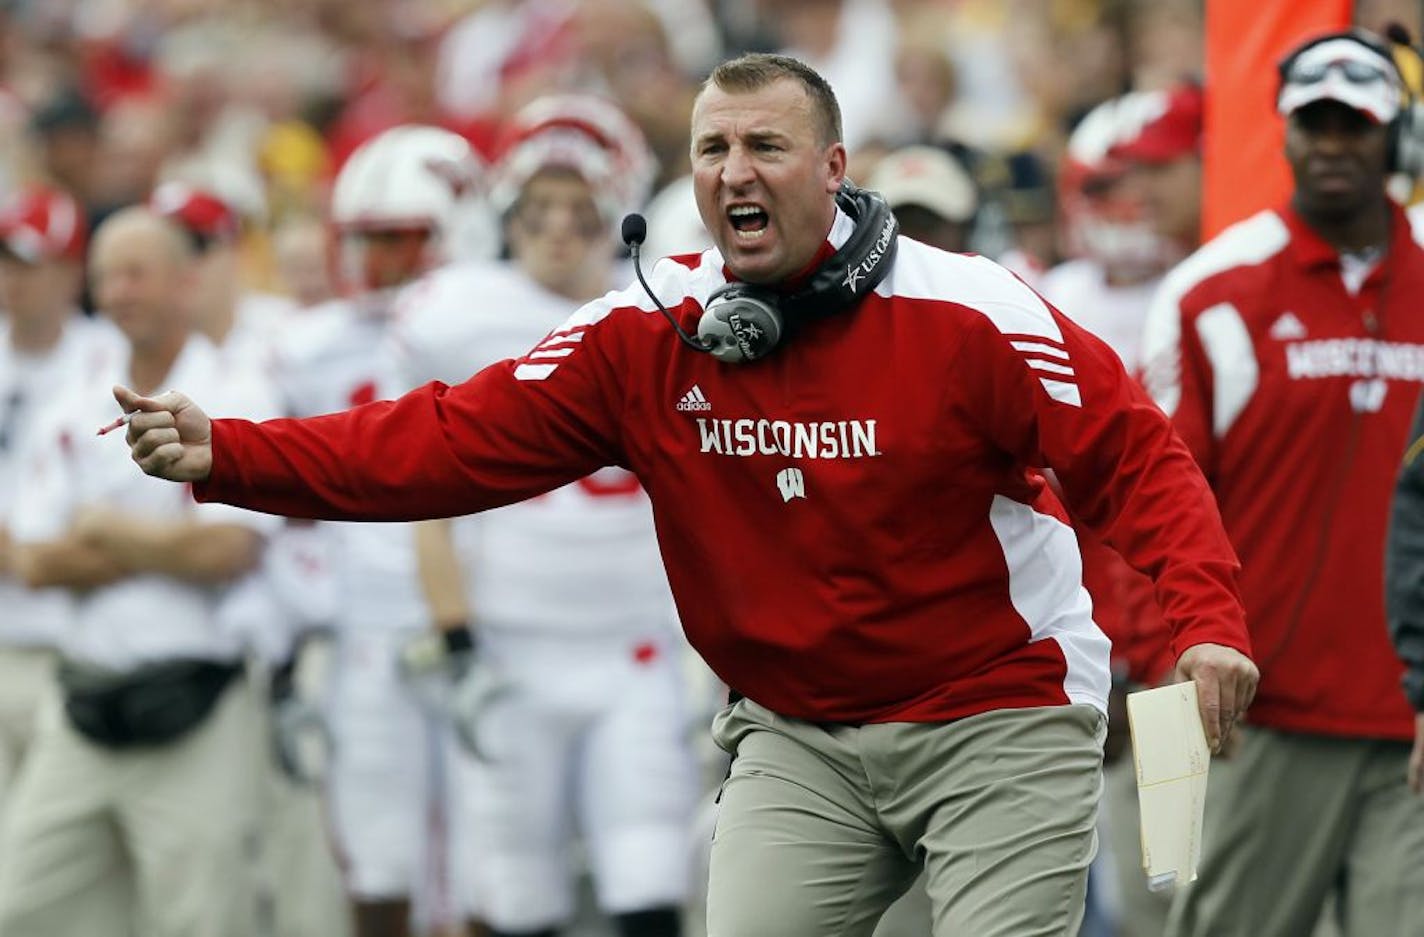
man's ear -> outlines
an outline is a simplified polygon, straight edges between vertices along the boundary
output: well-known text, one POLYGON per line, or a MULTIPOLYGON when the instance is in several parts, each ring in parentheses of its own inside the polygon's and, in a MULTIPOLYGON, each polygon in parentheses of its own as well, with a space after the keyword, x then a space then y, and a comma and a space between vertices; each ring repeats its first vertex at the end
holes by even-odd
POLYGON ((828 146, 826 152, 827 184, 826 190, 828 194, 834 194, 839 191, 842 182, 845 178, 848 160, 846 148, 842 142, 835 142, 828 146))

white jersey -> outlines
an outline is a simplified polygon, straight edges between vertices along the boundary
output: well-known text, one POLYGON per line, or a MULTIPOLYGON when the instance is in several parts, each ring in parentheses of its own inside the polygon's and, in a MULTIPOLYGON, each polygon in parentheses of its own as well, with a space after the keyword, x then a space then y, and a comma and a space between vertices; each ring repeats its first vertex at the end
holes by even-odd
MULTIPOLYGON (((648 498, 631 472, 608 467, 584 479, 531 500, 455 521, 454 529, 471 605, 479 626, 610 633, 646 632, 650 624, 672 626, 671 600, 656 541, 648 498)), ((523 355, 576 310, 578 303, 546 291, 516 269, 504 264, 461 264, 438 270, 403 294, 392 333, 394 380, 401 390, 434 380, 455 384, 496 361, 523 355)))
POLYGON ((1102 264, 1090 259, 1080 258, 1060 264, 1044 274, 1038 286, 1040 292, 1064 314, 1105 342, 1115 351, 1130 374, 1141 374, 1141 340, 1146 313, 1161 281, 1160 275, 1140 283, 1124 286, 1110 285, 1102 264))
MULTIPOLYGON (((96 435, 96 428, 111 421, 118 409, 109 391, 114 383, 131 383, 128 348, 122 345, 74 385, 74 389, 41 417, 44 422, 26 449, 26 465, 14 515, 14 534, 18 542, 47 542, 63 537, 79 510, 91 504, 155 519, 241 524, 265 534, 275 528, 280 519, 223 505, 195 503, 188 488, 138 473, 122 439, 96 435)), ((230 661, 241 658, 246 636, 222 628, 216 612, 224 590, 156 574, 141 574, 75 594, 73 623, 59 646, 69 659, 123 672, 147 663, 183 657, 230 661)), ((212 416, 258 418, 271 414, 274 401, 259 382, 221 368, 217 350, 204 336, 190 336, 161 386, 181 387, 198 399, 212 416)))
MULTIPOLYGON (((120 347, 121 335, 106 321, 89 319, 76 314, 66 322, 57 345, 43 354, 25 354, 12 347, 8 321, 0 320, 0 527, 10 528, 25 465, 22 450, 37 429, 39 401, 93 373, 120 347)), ((0 574, 0 644, 28 646, 55 646, 66 630, 72 610, 70 592, 60 589, 30 590, 10 575, 0 574)))
MULTIPOLYGON (((391 370, 385 362, 389 318, 366 312, 359 304, 335 299, 300 313, 290 321, 277 349, 275 375, 288 415, 304 417, 340 411, 379 399, 381 378, 391 370)), ((408 630, 428 626, 429 614, 419 582, 412 527, 408 524, 332 523, 320 525, 329 549, 330 569, 338 599, 333 623, 340 627, 408 630)))

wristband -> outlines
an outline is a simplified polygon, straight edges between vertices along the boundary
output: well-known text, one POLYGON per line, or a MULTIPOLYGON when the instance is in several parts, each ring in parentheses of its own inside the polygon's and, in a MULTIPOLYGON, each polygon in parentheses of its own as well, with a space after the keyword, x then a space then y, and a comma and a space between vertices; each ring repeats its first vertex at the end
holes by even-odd
POLYGON ((446 651, 451 654, 459 654, 471 652, 474 646, 473 634, 468 625, 463 623, 454 627, 440 630, 446 651))

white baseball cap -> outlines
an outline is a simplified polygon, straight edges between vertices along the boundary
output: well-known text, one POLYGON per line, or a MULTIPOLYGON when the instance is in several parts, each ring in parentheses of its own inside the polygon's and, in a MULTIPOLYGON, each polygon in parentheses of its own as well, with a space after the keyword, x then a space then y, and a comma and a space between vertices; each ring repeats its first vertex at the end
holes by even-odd
POLYGON ((967 222, 972 218, 978 206, 977 190, 968 173, 951 154, 933 146, 915 145, 892 152, 879 162, 871 174, 867 187, 880 193, 892 209, 908 205, 921 206, 951 222, 967 222))
POLYGON ((1342 35, 1309 45, 1287 62, 1284 68, 1278 102, 1279 113, 1288 116, 1308 104, 1322 100, 1338 101, 1365 114, 1377 123, 1388 124, 1401 110, 1403 91, 1398 71, 1393 61, 1357 38, 1342 35))

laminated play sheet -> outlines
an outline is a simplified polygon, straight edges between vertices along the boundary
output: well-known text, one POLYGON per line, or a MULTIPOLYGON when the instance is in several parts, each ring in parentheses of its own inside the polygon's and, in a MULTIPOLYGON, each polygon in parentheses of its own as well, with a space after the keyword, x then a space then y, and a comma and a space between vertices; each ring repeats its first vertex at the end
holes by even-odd
POLYGON ((1143 863, 1151 890, 1163 890, 1195 880, 1200 856, 1204 808, 1210 753, 1199 714, 1197 688, 1191 681, 1128 694, 1127 705, 1139 796, 1143 863))

